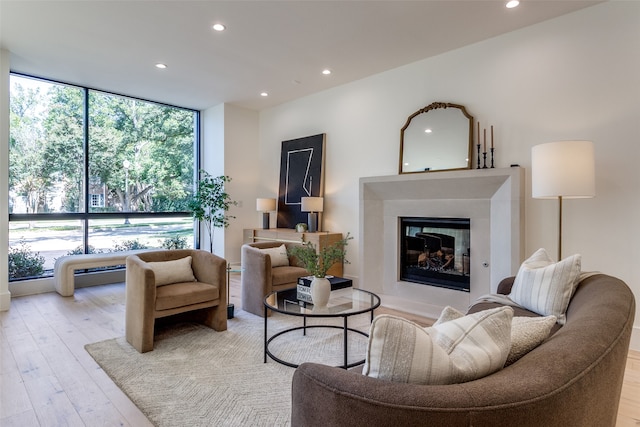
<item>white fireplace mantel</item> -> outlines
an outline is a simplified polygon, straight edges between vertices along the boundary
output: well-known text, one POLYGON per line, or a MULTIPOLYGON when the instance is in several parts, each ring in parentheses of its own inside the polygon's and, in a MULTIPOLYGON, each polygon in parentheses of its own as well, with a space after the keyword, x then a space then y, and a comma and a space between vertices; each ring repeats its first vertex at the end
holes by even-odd
POLYGON ((494 169, 476 169, 360 178, 360 204, 359 287, 380 294, 383 305, 436 318, 444 306, 449 305, 463 311, 478 297, 496 291, 497 285, 502 278, 515 274, 523 258, 524 248, 524 169, 519 167, 494 169), (403 281, 399 280, 399 218, 404 216, 469 218, 471 223, 470 293, 403 281))

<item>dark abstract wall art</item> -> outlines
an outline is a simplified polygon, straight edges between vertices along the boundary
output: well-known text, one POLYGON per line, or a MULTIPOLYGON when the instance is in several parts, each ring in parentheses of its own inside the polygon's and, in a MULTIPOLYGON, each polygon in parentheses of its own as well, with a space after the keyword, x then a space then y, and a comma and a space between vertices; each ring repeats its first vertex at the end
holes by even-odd
POLYGON ((324 167, 326 134, 320 134, 282 142, 278 203, 277 228, 295 228, 296 223, 307 223, 307 213, 301 211, 301 197, 324 197, 324 167))

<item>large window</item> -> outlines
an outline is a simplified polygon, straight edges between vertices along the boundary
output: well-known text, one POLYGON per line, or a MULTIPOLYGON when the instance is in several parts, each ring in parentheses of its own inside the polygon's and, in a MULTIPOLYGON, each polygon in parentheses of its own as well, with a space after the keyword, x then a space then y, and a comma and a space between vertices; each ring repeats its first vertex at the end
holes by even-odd
POLYGON ((193 223, 187 210, 187 202, 193 195, 194 167, 197 163, 198 129, 199 113, 195 111, 58 83, 12 74, 10 80, 9 208, 10 212, 10 280, 50 275, 56 258, 61 255, 162 247, 194 247, 193 223))

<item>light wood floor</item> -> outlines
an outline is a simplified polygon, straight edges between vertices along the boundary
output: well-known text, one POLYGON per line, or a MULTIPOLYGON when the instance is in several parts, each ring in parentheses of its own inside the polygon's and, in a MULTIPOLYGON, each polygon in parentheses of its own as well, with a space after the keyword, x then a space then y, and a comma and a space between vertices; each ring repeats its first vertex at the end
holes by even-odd
MULTIPOLYGON (((77 289, 75 296, 64 298, 55 293, 13 298, 10 311, 0 313, 0 427, 60 426, 152 426, 148 420, 128 398, 106 375, 84 349, 86 344, 124 335, 124 283, 77 289)), ((629 352, 617 427, 640 426, 640 352, 629 352)), ((239 273, 231 278, 231 302, 240 308, 240 286, 239 273)), ((376 313, 386 312, 402 315, 424 325, 430 324, 431 320, 381 308, 376 313)))

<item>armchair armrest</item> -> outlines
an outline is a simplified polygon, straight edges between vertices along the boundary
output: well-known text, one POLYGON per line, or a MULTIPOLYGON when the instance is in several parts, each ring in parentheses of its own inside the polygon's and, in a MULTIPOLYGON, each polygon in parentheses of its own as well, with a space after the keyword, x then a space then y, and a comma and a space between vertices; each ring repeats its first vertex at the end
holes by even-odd
POLYGON ((243 280, 252 283, 259 283, 263 284, 262 289, 265 293, 271 292, 272 287, 271 262, 270 256, 256 247, 248 245, 243 245, 241 251, 241 261, 243 269, 243 280))
POLYGON ((192 269, 197 281, 209 284, 218 285, 219 289, 219 296, 221 303, 226 305, 227 301, 227 276, 226 272, 227 266, 226 260, 216 255, 206 251, 193 251, 192 256, 192 269))
MULTIPOLYGON (((153 271, 147 264, 136 255, 132 255, 126 258, 126 304, 125 321, 127 332, 127 336, 136 337, 132 340, 141 340, 149 335, 149 330, 153 336, 156 293, 155 276, 153 271), (132 331, 140 331, 140 333, 135 333, 132 331)), ((153 348, 153 341, 149 342, 132 342, 131 344, 138 349, 145 348, 143 349, 153 348)))

